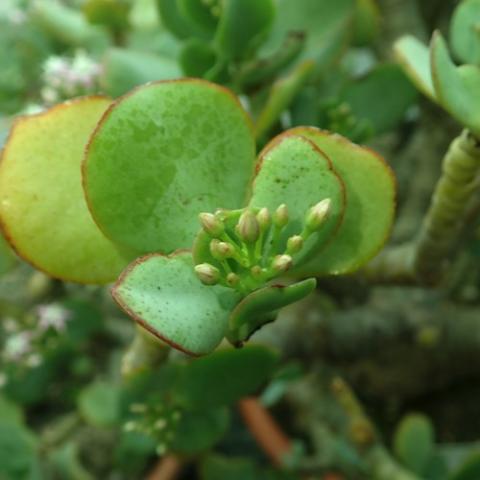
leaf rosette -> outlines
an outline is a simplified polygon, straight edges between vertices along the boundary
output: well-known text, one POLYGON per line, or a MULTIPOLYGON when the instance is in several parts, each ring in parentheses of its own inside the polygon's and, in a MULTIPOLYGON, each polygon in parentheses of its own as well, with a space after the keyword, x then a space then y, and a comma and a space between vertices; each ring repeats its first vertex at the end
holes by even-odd
POLYGON ((316 276, 351 273, 377 254, 389 234, 394 214, 395 182, 391 170, 380 156, 339 136, 310 127, 297 127, 271 140, 256 158, 252 123, 236 97, 227 89, 202 80, 185 79, 147 84, 112 102, 104 98, 88 97, 65 103, 36 116, 18 119, 3 152, 0 168, 0 220, 7 237, 20 256, 56 278, 85 283, 109 283, 121 274, 112 290, 117 303, 144 328, 173 346, 194 356, 212 352, 224 338, 239 346, 259 328, 274 319, 279 309, 308 295, 315 288, 316 276))

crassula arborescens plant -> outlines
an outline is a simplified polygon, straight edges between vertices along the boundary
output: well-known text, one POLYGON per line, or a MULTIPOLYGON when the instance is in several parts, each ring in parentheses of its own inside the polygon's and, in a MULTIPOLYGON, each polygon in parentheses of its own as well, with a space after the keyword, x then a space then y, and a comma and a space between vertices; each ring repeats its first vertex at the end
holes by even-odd
POLYGON ((84 283, 107 283, 118 278, 112 292, 119 305, 151 334, 194 356, 209 353, 225 338, 240 346, 257 328, 274 319, 278 309, 305 296, 315 287, 316 276, 350 273, 366 263, 382 246, 390 229, 394 211, 395 182, 390 169, 376 153, 333 134, 306 126, 292 129, 273 139, 256 158, 254 137, 249 117, 231 92, 206 81, 189 79, 143 85, 115 102, 103 97, 87 97, 68 102, 39 114, 18 119, 5 146, 0 167, 0 218, 5 234, 20 255, 35 266, 57 278, 84 283))

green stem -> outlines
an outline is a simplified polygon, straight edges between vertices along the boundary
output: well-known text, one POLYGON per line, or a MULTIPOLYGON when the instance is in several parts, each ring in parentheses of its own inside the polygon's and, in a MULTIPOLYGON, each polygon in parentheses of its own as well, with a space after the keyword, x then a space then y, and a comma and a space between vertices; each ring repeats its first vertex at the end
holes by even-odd
POLYGON ((417 241, 414 262, 414 268, 417 276, 421 282, 431 284, 437 283, 442 279, 445 272, 445 261, 451 253, 457 243, 466 219, 470 202, 475 193, 474 182, 480 170, 480 143, 471 133, 466 130, 453 141, 443 161, 442 174, 433 194, 430 207, 426 215, 417 241))

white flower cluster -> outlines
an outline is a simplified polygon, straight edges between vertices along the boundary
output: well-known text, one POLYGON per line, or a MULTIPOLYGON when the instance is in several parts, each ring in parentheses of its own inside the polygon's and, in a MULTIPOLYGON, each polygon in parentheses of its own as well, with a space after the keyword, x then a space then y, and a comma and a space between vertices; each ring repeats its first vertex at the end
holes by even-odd
POLYGON ((42 100, 49 105, 78 96, 94 93, 99 90, 99 79, 102 72, 102 67, 82 50, 78 50, 73 57, 53 56, 50 57, 44 62, 42 75, 43 87, 41 91, 42 100))
MULTIPOLYGON (((59 304, 53 303, 49 305, 41 305, 37 307, 35 318, 26 326, 22 321, 9 317, 2 320, 2 325, 5 336, 5 340, 0 351, 0 360, 2 365, 14 365, 22 367, 35 368, 42 364, 44 355, 47 349, 52 346, 52 338, 55 339, 65 331, 67 323, 71 318, 71 312, 59 304)), ((0 371, 0 389, 8 382, 8 378, 5 372, 0 371)))

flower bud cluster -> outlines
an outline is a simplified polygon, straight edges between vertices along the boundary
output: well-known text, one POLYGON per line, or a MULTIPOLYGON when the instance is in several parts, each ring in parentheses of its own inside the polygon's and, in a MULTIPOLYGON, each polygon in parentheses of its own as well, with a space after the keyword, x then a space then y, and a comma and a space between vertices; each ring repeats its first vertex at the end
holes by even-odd
POLYGON ((306 240, 323 226, 331 210, 331 199, 324 199, 313 206, 306 212, 302 231, 285 239, 285 232, 289 225, 290 219, 287 205, 283 204, 271 212, 266 208, 248 208, 234 211, 219 210, 215 213, 201 213, 199 217, 202 228, 201 234, 206 238, 212 261, 200 263, 195 266, 195 271, 201 281, 206 285, 223 285, 237 290, 243 293, 248 293, 262 286, 267 282, 286 273, 294 264, 294 257, 303 251, 306 240))
POLYGON ((181 410, 165 402, 159 401, 156 398, 154 402, 136 403, 132 403, 129 408, 130 414, 130 418, 123 426, 124 432, 137 432, 152 438, 157 444, 156 450, 158 455, 164 455, 167 451, 174 438, 178 424, 182 417, 181 410))

